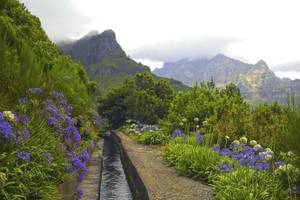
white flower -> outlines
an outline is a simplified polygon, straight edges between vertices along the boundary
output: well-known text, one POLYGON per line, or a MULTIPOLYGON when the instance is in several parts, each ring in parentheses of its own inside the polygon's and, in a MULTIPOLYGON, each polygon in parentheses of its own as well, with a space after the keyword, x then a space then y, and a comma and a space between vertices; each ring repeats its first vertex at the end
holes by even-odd
POLYGON ((225 136, 225 139, 228 140, 231 138, 229 136, 225 136))
POLYGON ((287 154, 287 156, 292 157, 295 155, 292 151, 289 151, 287 154))
POLYGON ((178 124, 181 126, 185 125, 181 122, 178 124))
POLYGON ((246 137, 241 137, 240 140, 242 143, 247 143, 247 141, 248 141, 246 137))
POLYGON ((232 144, 239 145, 241 143, 237 140, 234 140, 232 143, 232 144))
POLYGON ((257 142, 255 140, 251 140, 250 143, 251 146, 253 146, 257 145, 257 142))
POLYGON ((261 145, 260 144, 256 144, 253 148, 256 150, 261 148, 261 145))
POLYGON ((198 130, 200 126, 198 125, 196 125, 196 127, 198 130))
POLYGON ((4 110, 3 115, 6 119, 10 121, 14 121, 15 117, 15 115, 10 111, 5 111, 4 110))
POLYGON ((269 162, 269 161, 273 160, 273 156, 270 154, 268 154, 265 156, 265 160, 269 162))
POLYGON ((283 171, 287 170, 286 169, 286 165, 282 165, 277 168, 283 171))
POLYGON ((288 171, 292 170, 293 168, 294 170, 294 166, 291 164, 287 164, 287 166, 286 166, 288 171))
POLYGON ((197 117, 195 118, 194 119, 195 122, 199 122, 199 118, 197 117))
POLYGON ((271 152, 273 151, 269 148, 266 148, 265 151, 267 152, 271 152))
POLYGON ((188 119, 184 118, 183 117, 182 122, 187 122, 187 120, 188 119))

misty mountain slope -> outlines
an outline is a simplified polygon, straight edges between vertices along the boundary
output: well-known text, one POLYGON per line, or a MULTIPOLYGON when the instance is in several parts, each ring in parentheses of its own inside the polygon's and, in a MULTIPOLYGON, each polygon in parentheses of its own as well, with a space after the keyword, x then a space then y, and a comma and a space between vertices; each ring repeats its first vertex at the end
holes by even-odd
POLYGON ((223 88, 227 84, 231 82, 237 84, 240 89, 242 94, 249 100, 258 101, 278 101, 282 103, 286 103, 286 97, 292 90, 298 97, 300 94, 300 88, 299 81, 293 81, 289 79, 281 79, 276 76, 273 71, 272 72, 264 61, 260 61, 254 65, 245 63, 235 59, 230 58, 221 54, 219 54, 209 60, 205 59, 190 61, 186 59, 171 63, 165 63, 163 67, 154 71, 155 74, 161 76, 175 79, 181 81, 186 84, 192 86, 197 82, 206 82, 213 79, 217 87, 223 88))
MULTIPOLYGON (((105 93, 107 91, 122 84, 126 78, 131 78, 137 73, 146 72, 150 72, 150 68, 140 63, 136 62, 127 56, 125 52, 119 44, 116 39, 115 33, 111 30, 106 30, 100 34, 97 32, 93 31, 87 34, 87 35, 76 41, 66 42, 59 43, 58 45, 63 52, 67 55, 70 55, 74 61, 80 61, 85 67, 89 76, 92 80, 96 81, 99 87, 100 91, 105 93)), ((185 89, 188 88, 178 81, 174 80, 167 80, 170 82, 174 89, 185 89)))
POLYGON ((154 74, 165 77, 172 78, 182 81, 185 84, 192 86, 197 82, 205 82, 209 81, 213 78, 216 83, 218 87, 222 87, 231 82, 237 82, 240 74, 245 73, 251 68, 251 65, 247 64, 231 58, 224 56, 226 55, 219 54, 209 60, 207 59, 202 59, 191 61, 187 59, 181 60, 177 62, 169 63, 164 64, 163 68, 154 70, 154 74))

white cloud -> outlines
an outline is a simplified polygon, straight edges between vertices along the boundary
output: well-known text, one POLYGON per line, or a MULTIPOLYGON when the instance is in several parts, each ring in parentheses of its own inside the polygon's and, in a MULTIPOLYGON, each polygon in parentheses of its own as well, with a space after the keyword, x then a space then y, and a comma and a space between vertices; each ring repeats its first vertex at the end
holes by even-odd
POLYGON ((138 59, 132 58, 137 62, 139 62, 145 65, 150 67, 151 71, 152 71, 156 69, 162 68, 164 63, 164 62, 156 60, 146 59, 138 59))
MULTIPOLYGON (((243 58, 249 62, 254 63, 263 58, 269 65, 273 66, 283 63, 287 63, 295 60, 299 60, 300 44, 300 28, 299 24, 300 14, 299 10, 300 4, 300 0, 225 0, 147 0, 129 0, 125 1, 113 0, 20 0, 27 5, 32 12, 40 17, 47 32, 52 39, 63 36, 76 38, 86 33, 90 30, 97 30, 102 31, 106 29, 112 29, 116 32, 118 41, 126 52, 131 52, 135 49, 141 50, 154 44, 160 44, 187 38, 193 38, 197 39, 195 44, 208 36, 211 38, 232 38, 241 42, 226 43, 224 52, 220 52, 230 56, 243 58)), ((186 49, 192 54, 200 54, 186 49)), ((194 51, 199 51, 196 47, 194 51)), ((181 44, 177 44, 177 48, 181 44)))
POLYGON ((293 80, 298 79, 300 79, 300 72, 290 71, 286 72, 288 71, 275 71, 274 73, 280 78, 289 78, 293 80))

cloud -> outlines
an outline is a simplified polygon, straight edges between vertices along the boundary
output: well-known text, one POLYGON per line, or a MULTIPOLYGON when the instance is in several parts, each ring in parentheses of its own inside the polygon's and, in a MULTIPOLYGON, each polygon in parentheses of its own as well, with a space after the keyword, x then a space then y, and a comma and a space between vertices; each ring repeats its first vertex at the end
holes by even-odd
POLYGON ((33 14, 39 17, 41 21, 43 27, 47 32, 48 36, 55 41, 67 38, 71 38, 78 37, 85 33, 89 31, 89 25, 91 22, 88 16, 82 12, 81 12, 80 8, 76 6, 76 0, 20 0, 31 12, 33 14))
POLYGON ((300 60, 298 61, 283 64, 276 66, 272 67, 272 69, 276 71, 287 72, 300 72, 300 60))
POLYGON ((211 57, 219 53, 226 53, 227 46, 233 43, 238 42, 242 40, 227 38, 200 37, 202 38, 184 38, 177 40, 168 41, 152 45, 142 47, 129 51, 129 54, 133 57, 137 59, 145 59, 158 60, 166 62, 170 62, 179 60, 185 58, 194 59, 206 57, 211 57))

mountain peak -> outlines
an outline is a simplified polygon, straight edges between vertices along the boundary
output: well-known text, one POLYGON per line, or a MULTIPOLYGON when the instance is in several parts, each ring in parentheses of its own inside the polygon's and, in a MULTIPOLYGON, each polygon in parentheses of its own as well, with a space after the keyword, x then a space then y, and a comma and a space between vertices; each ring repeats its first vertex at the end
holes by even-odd
POLYGON ((107 37, 114 38, 115 40, 116 36, 116 35, 114 31, 110 29, 106 29, 108 30, 103 31, 100 35, 104 37, 107 37))
POLYGON ((218 54, 213 57, 215 58, 229 58, 227 56, 221 53, 218 53, 218 54))
POLYGON ((267 67, 267 65, 265 61, 263 60, 261 60, 254 65, 259 66, 267 67))

